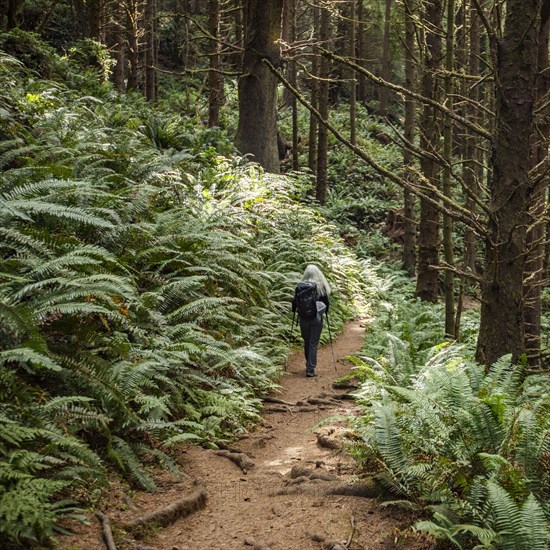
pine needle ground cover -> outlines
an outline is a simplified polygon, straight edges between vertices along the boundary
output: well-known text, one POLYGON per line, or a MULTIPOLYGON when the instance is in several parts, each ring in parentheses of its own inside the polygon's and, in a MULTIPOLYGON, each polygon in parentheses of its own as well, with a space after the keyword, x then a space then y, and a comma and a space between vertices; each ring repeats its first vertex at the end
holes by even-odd
POLYGON ((67 81, 39 79, 16 59, 2 54, 1 68, 0 221, 0 538, 15 547, 47 542, 63 529, 64 518, 80 518, 81 509, 99 497, 113 470, 138 487, 155 490, 151 467, 160 465, 177 472, 170 450, 183 441, 212 446, 233 436, 258 418, 259 396, 275 386, 288 349, 289 311, 294 286, 307 262, 316 262, 323 268, 335 289, 331 313, 335 331, 367 301, 366 267, 356 260, 316 211, 300 204, 300 180, 268 177, 252 165, 226 157, 232 150, 221 131, 197 127, 197 122, 149 106, 139 96, 122 96, 63 65, 67 81))
POLYGON ((377 479, 394 496, 386 505, 403 506, 433 518, 416 523, 416 528, 444 540, 454 549, 484 548, 526 550, 548 548, 550 517, 550 388, 548 376, 527 374, 524 365, 513 365, 507 355, 487 370, 473 360, 478 314, 470 311, 462 321, 462 343, 443 342, 443 307, 406 298, 413 295, 411 284, 405 277, 383 271, 375 313, 376 321, 370 328, 363 355, 355 359, 357 368, 354 374, 363 382, 356 396, 364 411, 355 426, 360 441, 353 450, 366 469, 377 472, 377 479))

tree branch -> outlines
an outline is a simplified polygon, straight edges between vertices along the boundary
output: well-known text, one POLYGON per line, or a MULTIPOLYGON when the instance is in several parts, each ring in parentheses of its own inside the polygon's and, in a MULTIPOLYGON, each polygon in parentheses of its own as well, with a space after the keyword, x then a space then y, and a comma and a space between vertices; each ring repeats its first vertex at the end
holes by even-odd
POLYGON ((488 237, 486 228, 473 217, 470 212, 445 196, 421 174, 417 174, 423 185, 419 186, 398 176, 374 160, 371 155, 363 149, 347 140, 336 128, 321 116, 319 112, 309 104, 299 92, 288 81, 281 73, 268 59, 264 58, 263 61, 283 84, 286 88, 290 90, 303 105, 341 142, 367 163, 375 170, 400 186, 412 192, 412 193, 435 206, 438 210, 460 221, 469 227, 480 236, 488 237))
POLYGON ((403 87, 386 81, 370 72, 366 69, 342 57, 323 49, 322 52, 328 58, 346 65, 352 68, 365 76, 372 81, 378 84, 389 88, 400 94, 408 96, 416 100, 429 105, 440 111, 469 129, 473 132, 490 141, 494 138, 491 133, 485 130, 476 124, 448 109, 438 102, 411 91, 403 87))

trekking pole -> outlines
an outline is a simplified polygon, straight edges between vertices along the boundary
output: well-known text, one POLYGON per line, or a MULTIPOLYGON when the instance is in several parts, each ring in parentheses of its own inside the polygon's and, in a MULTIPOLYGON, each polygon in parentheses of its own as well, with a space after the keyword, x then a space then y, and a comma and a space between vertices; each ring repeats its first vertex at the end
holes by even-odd
POLYGON ((290 334, 288 340, 288 351, 286 357, 284 370, 287 371, 288 365, 289 355, 290 355, 292 343, 293 329, 295 322, 295 312, 293 312, 293 316, 292 321, 290 334))
POLYGON ((338 373, 336 363, 333 347, 331 331, 329 318, 328 314, 328 310, 324 313, 326 314, 327 324, 329 335, 329 339, 330 341, 332 354, 334 367, 335 368, 335 372, 338 373))

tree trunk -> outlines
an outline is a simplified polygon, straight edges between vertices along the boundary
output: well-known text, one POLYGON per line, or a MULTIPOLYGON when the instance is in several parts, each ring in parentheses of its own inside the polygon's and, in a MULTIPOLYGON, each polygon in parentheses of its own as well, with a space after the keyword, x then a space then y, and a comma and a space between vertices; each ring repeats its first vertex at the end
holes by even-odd
MULTIPOLYGON (((536 366, 540 365, 541 341, 542 287, 544 283, 544 234, 545 226, 544 219, 546 191, 548 184, 548 176, 544 175, 535 189, 527 238, 528 254, 524 279, 524 299, 525 305, 524 314, 527 357, 530 365, 536 366)), ((536 173, 540 175, 545 173, 548 168, 547 156, 549 143, 550 126, 547 120, 550 114, 547 102, 550 86, 548 50, 550 23, 550 2, 546 2, 542 14, 541 26, 542 30, 538 55, 538 74, 536 90, 536 109, 541 109, 537 117, 533 142, 532 159, 531 164, 533 168, 537 167, 536 173)))
POLYGON ((223 102, 224 92, 224 80, 221 71, 221 61, 219 36, 220 26, 220 4, 219 0, 209 0, 209 14, 208 27, 210 35, 215 38, 209 39, 209 55, 210 67, 208 79, 209 91, 208 127, 219 126, 219 112, 223 102))
MULTIPOLYGON (((317 139, 318 121, 316 117, 310 113, 309 131, 308 166, 312 173, 316 175, 317 173, 317 139)), ((319 66, 320 68, 319 58, 314 52, 311 71, 312 75, 311 86, 311 98, 310 103, 314 109, 318 109, 319 103, 319 83, 318 79, 319 75, 319 66)), ((315 33, 319 27, 319 7, 315 4, 313 7, 313 29, 315 33)), ((312 195, 313 191, 308 194, 312 195)))
POLYGON ((157 0, 146 0, 145 13, 145 93, 147 100, 154 103, 158 97, 157 76, 156 72, 157 58, 156 17, 157 19, 157 0))
MULTIPOLYGON (((445 64, 446 73, 444 87, 445 87, 444 100, 448 109, 452 111, 454 103, 453 93, 454 49, 454 27, 455 23, 454 16, 455 4, 454 0, 447 0, 447 18, 445 64)), ((445 309, 445 332, 446 336, 453 339, 457 339, 455 321, 454 273, 448 268, 444 275, 445 309)), ((453 125, 450 117, 446 116, 444 122, 444 135, 443 156, 446 163, 443 174, 443 194, 452 200, 451 172, 453 149, 453 125)), ((445 263, 450 267, 454 267, 453 228, 453 220, 449 215, 443 214, 443 242, 445 263)))
MULTIPOLYGON (((355 146, 357 142, 356 131, 356 109, 357 87, 356 78, 353 70, 351 70, 349 75, 350 81, 349 117, 350 119, 350 142, 355 146)), ((356 0, 350 0, 350 15, 349 28, 350 32, 349 45, 349 52, 351 60, 355 62, 356 54, 356 0)))
POLYGON ((17 27, 18 24, 17 21, 18 0, 8 0, 7 4, 6 25, 8 31, 17 27))
MULTIPOLYGON (((390 34, 391 10, 392 0, 385 0, 385 8, 384 29, 383 42, 382 57, 381 76, 387 83, 390 79, 390 34)), ((383 86, 380 91, 380 96, 379 111, 380 115, 384 116, 387 114, 389 93, 389 89, 383 86)))
POLYGON ((113 2, 111 9, 111 18, 109 19, 107 33, 107 44, 110 50, 114 52, 115 63, 112 74, 112 79, 117 90, 121 93, 125 91, 126 87, 125 81, 126 77, 126 56, 127 44, 126 40, 125 13, 124 7, 118 2, 113 2))
MULTIPOLYGON (((480 193, 483 175, 482 164, 483 159, 478 136, 470 133, 463 138, 463 179, 465 186, 476 195, 480 193)), ((470 19, 469 24, 469 43, 468 74, 478 76, 480 72, 480 20, 474 7, 469 10, 470 19)), ((475 276, 478 272, 476 261, 477 237, 470 228, 466 228, 464 236, 464 268, 471 271, 475 276)), ((467 113, 473 122, 478 122, 479 118, 475 104, 480 102, 480 86, 472 86, 468 96, 474 105, 467 106, 467 113)), ((475 212, 475 204, 473 198, 469 197, 465 200, 468 211, 475 212)))
MULTIPOLYGON (((234 0, 234 13, 235 35, 235 39, 236 45, 240 50, 244 50, 243 22, 243 9, 241 0, 234 0)), ((242 51, 237 51, 234 55, 233 63, 235 68, 241 71, 243 60, 243 55, 242 51)))
MULTIPOLYGON (((418 270, 416 290, 416 295, 422 300, 436 302, 438 298, 438 271, 434 268, 438 265, 439 233, 440 215, 438 209, 432 204, 426 200, 420 200, 420 216, 418 240, 418 270)), ((422 94, 426 97, 437 101, 438 96, 436 72, 439 68, 441 55, 441 38, 442 0, 433 0, 425 6, 423 13, 423 21, 426 29, 425 48, 423 55, 422 84, 422 94)), ((421 124, 420 148, 427 151, 439 149, 440 125, 437 112, 430 105, 424 104, 422 113, 421 124)), ((432 159, 422 156, 420 163, 421 171, 425 178, 439 188, 439 168, 432 159)))
POLYGON ((529 221, 529 208, 534 198, 535 188, 529 176, 538 55, 540 36, 540 11, 543 0, 508 0, 506 12, 503 36, 496 44, 496 127, 492 150, 492 176, 490 182, 490 210, 486 262, 482 285, 482 301, 480 327, 477 349, 477 360, 489 366, 504 354, 510 353, 516 362, 525 352, 525 334, 523 290, 523 277, 527 251, 527 225, 529 221))
MULTIPOLYGON (((366 44, 365 35, 366 29, 364 4, 363 0, 359 0, 357 8, 357 17, 358 21, 357 26, 357 54, 358 58, 357 62, 359 66, 364 66, 366 55, 366 44)), ((365 76, 359 73, 358 80, 358 101, 365 102, 367 98, 367 80, 365 76)))
MULTIPOLYGON (((416 92, 416 71, 414 55, 415 51, 415 27, 414 18, 417 13, 417 0, 405 0, 404 4, 405 30, 405 68, 406 88, 412 91, 416 92)), ((403 254, 403 269, 413 277, 415 273, 416 255, 416 227, 414 209, 414 195, 405 189, 404 194, 404 231, 403 254)), ((407 96, 405 100, 405 125, 404 132, 406 140, 412 143, 415 135, 416 113, 415 100, 407 96)), ((407 171, 406 177, 414 177, 410 171, 414 161, 412 153, 405 147, 403 161, 407 171)))
MULTIPOLYGON (((327 186, 328 172, 328 129, 323 123, 318 128, 317 161, 316 199, 321 204, 325 204, 327 186)), ((328 120, 329 112, 329 81, 331 68, 329 59, 323 55, 320 64, 319 107, 319 113, 323 120, 328 120)), ((321 8, 320 21, 320 40, 327 48, 330 38, 330 11, 326 8, 321 8)))
MULTIPOLYGON (((298 111, 297 100, 294 94, 291 94, 290 103, 292 115, 292 170, 299 170, 299 153, 298 149, 299 145, 299 134, 298 111)), ((296 6, 297 0, 289 0, 290 4, 290 18, 289 41, 291 45, 296 41, 296 6)), ((296 63, 293 59, 290 63, 289 74, 291 84, 297 89, 297 67, 296 63)))
POLYGON ((135 90, 138 88, 139 80, 139 48, 140 30, 139 26, 140 12, 139 5, 141 0, 126 0, 126 7, 127 33, 128 54, 129 72, 128 70, 127 91, 135 90))
POLYGON ((87 2, 88 14, 88 37, 95 40, 99 40, 100 36, 100 24, 101 4, 101 0, 90 0, 87 2))
POLYGON ((241 153, 251 155, 251 159, 259 163, 267 172, 280 173, 280 168, 277 143, 277 107, 276 100, 277 78, 262 61, 265 58, 278 68, 281 64, 280 43, 283 0, 273 0, 266 2, 259 0, 247 0, 245 4, 245 49, 243 61, 243 72, 239 82, 239 120, 236 141, 237 146, 241 153))

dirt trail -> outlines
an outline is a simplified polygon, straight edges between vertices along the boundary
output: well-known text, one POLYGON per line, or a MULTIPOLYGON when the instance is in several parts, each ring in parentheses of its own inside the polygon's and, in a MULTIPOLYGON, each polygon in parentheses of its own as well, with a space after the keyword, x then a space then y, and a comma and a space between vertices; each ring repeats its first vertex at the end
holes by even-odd
MULTIPOLYGON (((252 550, 389 549, 393 548, 422 549, 431 547, 425 539, 402 532, 412 520, 396 510, 381 507, 379 499, 326 494, 331 488, 340 487, 353 480, 357 473, 353 462, 343 451, 319 446, 318 434, 326 435, 329 446, 346 426, 343 417, 354 414, 353 401, 330 398, 346 391, 333 389, 332 382, 351 368, 345 357, 362 349, 364 330, 358 321, 347 324, 343 334, 334 341, 333 348, 338 368, 336 374, 330 345, 319 350, 317 378, 306 378, 302 352, 293 353, 281 382, 282 388, 270 397, 290 404, 266 402, 262 423, 229 450, 245 460, 244 470, 231 460, 215 451, 192 447, 182 450, 180 461, 189 479, 200 480, 206 489, 207 502, 205 507, 165 528, 150 532, 143 542, 126 540, 120 548, 171 550, 252 550)), ((176 500, 192 489, 188 484, 166 480, 159 494, 135 494, 131 502, 113 502, 109 515, 115 523, 176 500)), ((102 548, 85 537, 63 548, 80 549, 102 548)))

